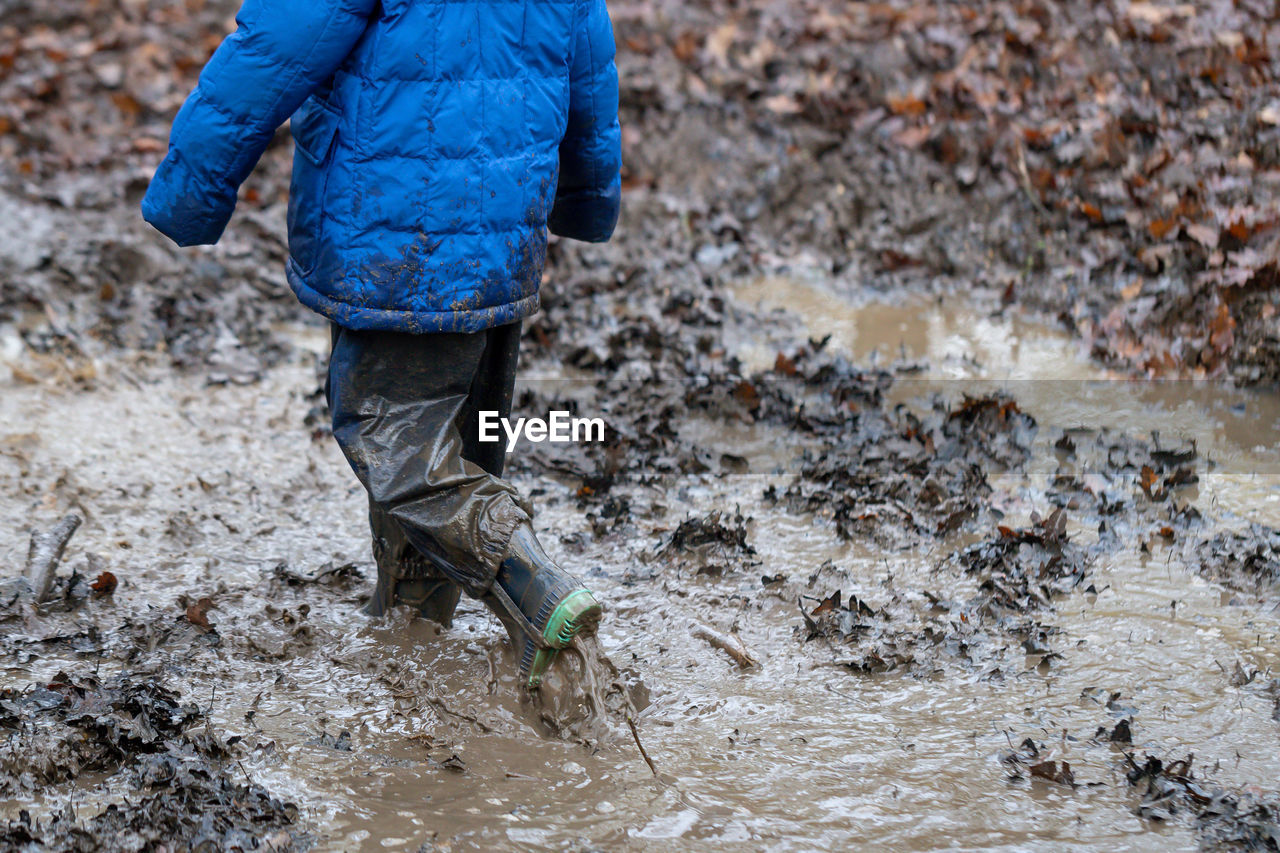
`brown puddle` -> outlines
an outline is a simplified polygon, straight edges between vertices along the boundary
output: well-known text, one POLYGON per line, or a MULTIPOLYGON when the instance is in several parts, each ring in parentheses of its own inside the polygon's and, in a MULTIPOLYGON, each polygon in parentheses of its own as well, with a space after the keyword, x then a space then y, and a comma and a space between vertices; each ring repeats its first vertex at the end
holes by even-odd
MULTIPOLYGON (((840 847, 1017 849, 1192 850, 1198 843, 1188 823, 1141 820, 1112 749, 1069 740, 1116 720, 1094 697, 1117 691, 1136 712, 1135 747, 1195 756, 1220 784, 1242 786, 1280 778, 1280 729, 1258 691, 1231 687, 1224 673, 1238 663, 1274 676, 1280 668, 1280 613, 1273 604, 1226 594, 1162 552, 1124 554, 1093 569, 1097 597, 1078 594, 1059 601, 1053 618, 1064 659, 1046 668, 1032 655, 1018 676, 996 684, 959 668, 928 677, 851 675, 819 643, 801 644, 796 594, 812 575, 874 601, 889 588, 933 589, 944 546, 896 551, 838 541, 820 520, 781 511, 761 499, 764 489, 790 477, 787 436, 772 428, 689 423, 691 434, 752 460, 751 474, 684 476, 654 527, 673 527, 692 508, 739 506, 750 517, 758 565, 716 578, 664 572, 643 538, 624 548, 596 543, 562 483, 524 477, 521 488, 547 490, 536 521, 549 551, 590 581, 610 606, 600 646, 622 673, 637 672, 652 695, 637 728, 659 775, 655 778, 617 718, 560 740, 544 736, 533 714, 517 700, 500 629, 480 607, 468 602, 449 632, 399 614, 375 623, 358 614, 358 593, 343 593, 306 615, 311 633, 292 640, 265 623, 260 579, 281 561, 306 574, 328 563, 370 565, 362 494, 330 440, 313 441, 303 423, 317 379, 311 359, 301 358, 250 386, 205 388, 198 376, 174 377, 139 365, 103 364, 97 390, 78 392, 4 376, 0 421, 0 512, 12 521, 0 535, 0 563, 20 567, 27 546, 22 524, 77 504, 89 515, 67 558, 98 551, 122 581, 112 607, 134 612, 225 589, 212 616, 223 645, 174 662, 177 681, 224 731, 246 737, 245 774, 299 805, 321 851, 413 849, 434 839, 447 849, 537 848, 720 849, 743 843, 791 851, 840 847), (1031 734, 1071 762, 1081 787, 1009 781, 998 754, 1031 734), (697 624, 738 635, 761 664, 746 671, 690 631, 697 624), (349 730, 350 751, 315 740, 349 730), (791 583, 762 589, 760 576, 780 574, 791 583)), ((934 305, 854 307, 822 289, 772 280, 736 290, 737 300, 800 310, 852 356, 928 359, 932 369, 896 389, 905 399, 975 378, 1006 386, 1043 427, 1101 424, 1194 438, 1218 467, 1203 475, 1196 504, 1280 526, 1280 455, 1274 443, 1280 406, 1275 396, 1117 381, 1079 358, 1070 340, 1041 326, 934 305)), ((5 683, 21 685, 84 662, 53 654, 5 670, 5 683)), ((777 353, 769 342, 747 339, 743 361, 769 367, 777 353)), ((1010 501, 1017 511, 1038 505, 1034 490, 1010 501)), ((102 803, 121 795, 81 785, 102 803)), ((617 705, 602 684, 595 702, 617 705)), ((3 346, 5 359, 20 359, 21 347, 3 346)), ((570 703, 557 713, 589 720, 570 703)), ((298 337, 324 347, 311 329, 298 337)), ((1031 473, 1043 485, 1047 464, 1031 473)))

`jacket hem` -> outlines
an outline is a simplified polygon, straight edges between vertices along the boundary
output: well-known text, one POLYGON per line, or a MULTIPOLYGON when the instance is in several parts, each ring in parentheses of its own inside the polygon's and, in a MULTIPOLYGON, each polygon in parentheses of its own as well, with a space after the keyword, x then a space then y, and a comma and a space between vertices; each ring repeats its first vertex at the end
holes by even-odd
POLYGON ((309 284, 291 256, 286 265, 287 278, 291 288, 301 303, 342 327, 362 331, 389 331, 416 334, 443 333, 472 333, 518 321, 536 313, 539 307, 539 294, 535 293, 515 301, 495 306, 449 311, 421 311, 375 308, 352 305, 323 295, 309 284))

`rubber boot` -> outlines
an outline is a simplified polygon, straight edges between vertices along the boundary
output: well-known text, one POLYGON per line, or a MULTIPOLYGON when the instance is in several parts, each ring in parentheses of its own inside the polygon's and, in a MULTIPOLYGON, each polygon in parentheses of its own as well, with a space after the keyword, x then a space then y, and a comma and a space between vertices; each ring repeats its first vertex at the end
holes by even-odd
POLYGON ((601 606, 581 581, 554 564, 542 549, 530 525, 522 524, 513 534, 489 595, 483 599, 507 629, 517 656, 521 681, 527 689, 536 689, 560 650, 568 646, 578 634, 588 635, 596 631, 603 612, 601 606))
POLYGON ((392 578, 380 569, 374 593, 363 611, 367 615, 376 617, 384 615, 394 604, 403 604, 415 608, 420 616, 435 622, 446 628, 451 627, 453 614, 460 600, 461 589, 450 580, 421 578, 403 579, 392 578))
POLYGON ((420 616, 431 620, 446 628, 451 627, 453 614, 460 600, 461 589, 433 566, 430 558, 414 549, 408 542, 399 525, 371 504, 370 515, 374 558, 378 568, 375 590, 364 610, 365 614, 375 617, 383 616, 394 604, 404 604, 415 608, 420 616))

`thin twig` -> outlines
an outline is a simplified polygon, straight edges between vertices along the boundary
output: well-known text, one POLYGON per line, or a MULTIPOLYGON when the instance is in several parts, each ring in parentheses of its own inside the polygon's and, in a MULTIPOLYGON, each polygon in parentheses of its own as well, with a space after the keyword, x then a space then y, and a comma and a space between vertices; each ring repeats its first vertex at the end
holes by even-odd
POLYGON ((1020 181, 1020 185, 1028 199, 1039 212, 1048 213, 1032 185, 1025 158, 1025 150, 1021 140, 1016 140, 1016 158, 1015 165, 1020 181))
POLYGON ((646 763, 655 778, 660 778, 657 768, 645 749, 641 741, 637 725, 631 716, 627 716, 626 720, 638 749, 643 759, 646 763))

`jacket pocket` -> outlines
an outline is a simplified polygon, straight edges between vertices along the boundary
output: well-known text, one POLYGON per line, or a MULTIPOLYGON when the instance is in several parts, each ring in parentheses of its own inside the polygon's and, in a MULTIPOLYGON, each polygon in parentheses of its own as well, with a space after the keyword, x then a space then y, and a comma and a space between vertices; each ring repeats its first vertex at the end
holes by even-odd
POLYGON ((291 127, 297 149, 315 166, 321 166, 327 157, 337 133, 340 115, 317 97, 313 96, 306 100, 293 116, 291 127))
POLYGON ((291 128, 295 143, 295 154, 289 201, 288 220, 290 253, 302 274, 306 277, 315 270, 322 252, 327 190, 332 165, 331 156, 341 116, 315 96, 307 99, 292 118, 291 128))

